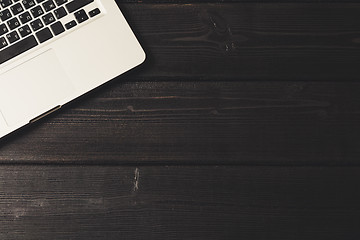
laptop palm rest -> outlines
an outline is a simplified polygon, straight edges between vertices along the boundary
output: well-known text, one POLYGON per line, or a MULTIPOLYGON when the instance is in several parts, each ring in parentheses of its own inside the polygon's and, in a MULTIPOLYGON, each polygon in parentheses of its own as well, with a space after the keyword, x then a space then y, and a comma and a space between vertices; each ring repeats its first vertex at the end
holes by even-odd
POLYGON ((65 99, 71 95, 75 90, 53 50, 49 50, 0 75, 0 81, 1 85, 0 92, 0 111, 9 127, 31 120, 57 106, 65 99))

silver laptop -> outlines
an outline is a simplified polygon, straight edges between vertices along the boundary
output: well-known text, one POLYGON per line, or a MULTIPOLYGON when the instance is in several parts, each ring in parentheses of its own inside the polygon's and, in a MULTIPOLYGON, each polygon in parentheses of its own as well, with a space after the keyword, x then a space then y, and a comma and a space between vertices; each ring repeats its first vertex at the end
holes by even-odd
POLYGON ((114 0, 0 0, 0 138, 17 129, 40 118, 46 114, 59 108, 66 103, 80 96, 143 62, 145 58, 145 54, 119 9, 114 0))

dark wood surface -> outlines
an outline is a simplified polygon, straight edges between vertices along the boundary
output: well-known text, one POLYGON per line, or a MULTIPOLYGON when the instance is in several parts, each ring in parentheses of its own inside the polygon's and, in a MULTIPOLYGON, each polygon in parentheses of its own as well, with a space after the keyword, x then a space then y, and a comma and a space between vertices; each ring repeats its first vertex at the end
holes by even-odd
POLYGON ((360 4, 349 1, 214 1, 142 1, 117 1, 146 51, 149 58, 144 64, 66 106, 62 110, 0 140, 0 239, 356 239, 360 237, 359 222, 360 216, 358 184, 360 180, 360 100, 360 67, 360 4))
POLYGON ((1 189, 2 193, 0 205, 3 215, 0 221, 2 230, 0 234, 1 239, 165 239, 310 239, 359 239, 358 227, 360 209, 359 205, 360 195, 355 186, 348 183, 358 183, 360 179, 358 167, 331 168, 327 167, 314 167, 192 166, 142 166, 138 167, 126 166, 4 166, 0 167, 1 189))

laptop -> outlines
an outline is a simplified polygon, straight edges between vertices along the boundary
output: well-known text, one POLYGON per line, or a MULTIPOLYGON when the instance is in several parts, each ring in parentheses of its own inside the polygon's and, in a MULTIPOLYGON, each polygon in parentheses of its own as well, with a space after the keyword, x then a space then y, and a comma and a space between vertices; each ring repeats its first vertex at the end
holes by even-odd
POLYGON ((140 64, 145 60, 145 54, 114 0, 0 0, 0 138, 23 126, 33 122, 46 115, 60 108, 65 104, 140 64))

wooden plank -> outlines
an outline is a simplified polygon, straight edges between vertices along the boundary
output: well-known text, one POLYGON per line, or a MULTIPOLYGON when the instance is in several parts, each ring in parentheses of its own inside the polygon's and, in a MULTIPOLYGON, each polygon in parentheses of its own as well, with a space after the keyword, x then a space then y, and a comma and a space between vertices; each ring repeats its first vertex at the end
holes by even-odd
POLYGON ((12 135, 2 140, 0 144, 0 163, 37 163, 110 164, 238 164, 261 165, 359 165, 360 153, 359 108, 360 104, 358 96, 360 89, 360 83, 269 82, 131 82, 115 81, 63 109, 58 113, 12 135))
POLYGON ((360 168, 288 167, 111 167, 90 166, 84 167, 65 166, 0 166, 1 191, 0 198, 0 239, 88 239, 251 239, 357 239, 360 235, 358 224, 360 193, 356 190, 360 179, 360 168))
POLYGON ((360 49, 358 33, 360 32, 360 4, 320 3, 252 3, 214 4, 209 3, 193 4, 124 4, 120 6, 143 45, 148 57, 147 61, 141 68, 140 77, 146 79, 179 78, 183 79, 197 77, 202 80, 216 80, 220 79, 245 80, 255 79, 260 80, 357 80, 360 73, 360 49))

